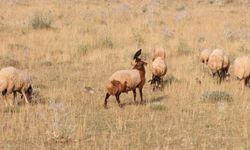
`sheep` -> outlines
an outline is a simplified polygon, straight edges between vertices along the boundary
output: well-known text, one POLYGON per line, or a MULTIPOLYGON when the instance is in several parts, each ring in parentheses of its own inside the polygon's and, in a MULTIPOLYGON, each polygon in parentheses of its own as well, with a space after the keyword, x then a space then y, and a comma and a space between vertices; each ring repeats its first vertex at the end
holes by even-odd
POLYGON ((136 88, 138 88, 140 93, 141 103, 142 105, 143 101, 143 95, 142 90, 145 83, 145 74, 146 74, 144 66, 148 64, 139 58, 139 56, 141 53, 141 49, 137 51, 134 56, 134 65, 132 69, 126 70, 121 70, 117 71, 114 73, 112 75, 108 80, 107 84, 106 85, 107 92, 106 95, 104 102, 104 107, 107 108, 107 101, 110 96, 111 95, 115 96, 119 106, 122 107, 119 97, 121 93, 127 93, 127 92, 132 90, 133 92, 134 100, 136 104, 136 88))
MULTIPOLYGON (((5 67, 7 68, 2 68, 0 71, 0 93, 1 91, 5 99, 5 103, 7 106, 7 98, 6 96, 12 93, 13 93, 13 103, 15 103, 15 99, 17 95, 17 92, 20 93, 22 98, 24 97, 26 103, 29 104, 29 99, 30 101, 32 97, 31 97, 33 89, 31 83, 31 77, 25 72, 21 70, 17 69, 13 67, 5 67)), ((9 104, 12 105, 12 103, 9 104)))
POLYGON ((213 77, 217 74, 219 76, 220 80, 220 81, 225 78, 225 77, 229 75, 228 72, 228 70, 230 66, 230 62, 228 56, 224 54, 224 51, 220 49, 215 49, 209 56, 208 62, 208 66, 210 69, 211 73, 213 77))
POLYGON ((235 59, 234 64, 234 72, 235 76, 239 79, 241 83, 242 89, 244 89, 248 82, 250 78, 250 57, 246 56, 241 56, 243 57, 239 57, 235 59))
MULTIPOLYGON (((156 49, 154 49, 153 52, 153 57, 152 61, 153 60, 151 69, 152 73, 152 79, 150 80, 149 81, 153 87, 153 89, 154 91, 156 87, 160 87, 160 84, 164 83, 163 82, 163 77, 167 72, 167 66, 165 62, 165 59, 166 55, 164 49, 160 48, 156 49)), ((163 85, 162 86, 163 88, 163 85)))
POLYGON ((209 55, 213 52, 209 49, 205 49, 201 51, 200 55, 200 59, 202 63, 207 65, 209 57, 209 55))

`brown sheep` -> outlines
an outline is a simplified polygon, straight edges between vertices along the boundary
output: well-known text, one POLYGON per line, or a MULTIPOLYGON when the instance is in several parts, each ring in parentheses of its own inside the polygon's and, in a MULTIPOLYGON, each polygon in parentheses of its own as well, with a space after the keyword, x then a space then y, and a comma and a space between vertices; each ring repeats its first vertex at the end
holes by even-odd
POLYGON ((140 93, 141 101, 142 104, 143 102, 143 95, 142 90, 145 83, 145 74, 146 74, 145 70, 144 65, 147 65, 147 63, 138 58, 141 53, 141 50, 140 50, 136 52, 134 56, 135 62, 133 69, 125 70, 120 70, 115 72, 109 79, 107 84, 106 85, 107 92, 106 95, 104 102, 104 107, 107 108, 107 101, 110 96, 110 95, 114 95, 120 107, 121 107, 120 101, 119 97, 121 93, 127 93, 127 92, 133 90, 134 100, 136 103, 136 88, 138 88, 140 93))

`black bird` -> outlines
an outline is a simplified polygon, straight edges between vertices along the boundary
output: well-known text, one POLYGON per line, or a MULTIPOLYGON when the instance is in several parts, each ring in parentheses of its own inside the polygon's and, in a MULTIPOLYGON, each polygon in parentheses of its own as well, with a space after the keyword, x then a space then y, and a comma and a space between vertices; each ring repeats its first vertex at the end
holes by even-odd
POLYGON ((134 59, 138 59, 138 58, 141 54, 142 49, 140 49, 135 53, 134 58, 134 59))

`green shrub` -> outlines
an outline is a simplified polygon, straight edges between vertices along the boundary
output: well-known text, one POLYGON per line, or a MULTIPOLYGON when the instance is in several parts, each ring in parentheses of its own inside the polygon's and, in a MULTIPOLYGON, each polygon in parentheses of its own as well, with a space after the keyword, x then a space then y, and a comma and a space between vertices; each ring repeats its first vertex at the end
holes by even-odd
POLYGON ((47 29, 51 28, 52 20, 52 16, 51 18, 50 14, 46 13, 42 13, 38 12, 34 14, 30 19, 30 25, 31 25, 33 29, 47 29))
POLYGON ((159 104, 151 104, 150 107, 150 109, 157 111, 163 111, 167 108, 163 105, 159 104))
POLYGON ((101 47, 108 48, 112 49, 114 46, 114 44, 111 38, 107 36, 105 37, 101 40, 100 46, 101 44, 101 47))
POLYGON ((78 53, 82 54, 80 55, 85 55, 91 47, 90 45, 86 44, 80 44, 78 47, 77 52, 78 50, 78 53))
POLYGON ((217 102, 222 101, 228 101, 228 102, 233 100, 232 96, 226 92, 224 91, 207 91, 203 93, 202 96, 202 100, 205 101, 217 102))
POLYGON ((178 44, 177 53, 179 55, 187 55, 191 53, 191 49, 188 45, 188 44, 185 40, 181 39, 180 39, 178 44))

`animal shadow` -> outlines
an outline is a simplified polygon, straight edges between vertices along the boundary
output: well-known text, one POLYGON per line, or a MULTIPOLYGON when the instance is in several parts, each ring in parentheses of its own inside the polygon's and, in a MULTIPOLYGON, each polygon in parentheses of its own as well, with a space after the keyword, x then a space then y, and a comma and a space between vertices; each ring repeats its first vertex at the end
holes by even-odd
POLYGON ((144 100, 144 102, 142 103, 139 101, 133 102, 135 101, 125 102, 121 104, 121 108, 124 108, 125 106, 136 105, 146 105, 147 104, 160 102, 164 99, 168 98, 168 96, 167 95, 163 95, 163 96, 156 97, 151 99, 152 100, 144 100))

